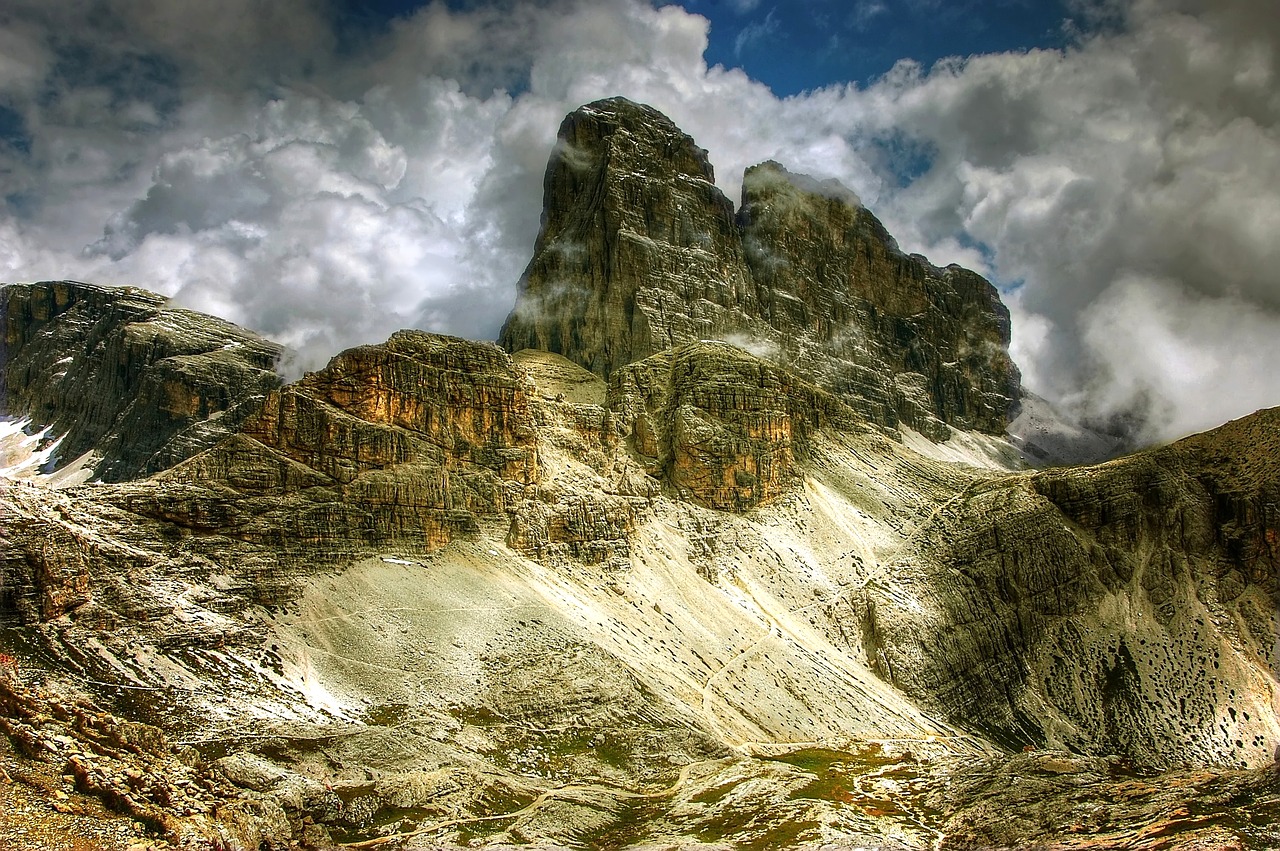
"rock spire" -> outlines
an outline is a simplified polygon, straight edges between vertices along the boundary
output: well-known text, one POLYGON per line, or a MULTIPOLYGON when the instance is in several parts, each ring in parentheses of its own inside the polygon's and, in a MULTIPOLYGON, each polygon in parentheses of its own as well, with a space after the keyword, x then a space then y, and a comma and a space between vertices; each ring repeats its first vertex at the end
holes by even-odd
POLYGON ((953 426, 1001 434, 1020 392, 1020 375, 1008 355, 1009 315, 992 284, 958 265, 940 269, 918 255, 906 255, 854 193, 834 181, 819 182, 770 161, 746 170, 739 212, 716 186, 707 153, 660 112, 619 97, 582 106, 565 118, 545 176, 543 225, 500 341, 510 352, 531 348, 556 352, 607 378, 619 368, 670 347, 706 339, 721 339, 762 355, 839 395, 869 420, 890 430, 907 425, 941 441, 953 426))

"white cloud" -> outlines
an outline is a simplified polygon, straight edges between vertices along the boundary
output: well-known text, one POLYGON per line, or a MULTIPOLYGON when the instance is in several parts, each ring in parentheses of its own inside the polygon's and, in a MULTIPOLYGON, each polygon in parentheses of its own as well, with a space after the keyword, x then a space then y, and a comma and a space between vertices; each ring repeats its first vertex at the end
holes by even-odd
POLYGON ((1101 411, 1135 414, 1144 426, 1140 436, 1151 441, 1191 433, 1219 425, 1223 418, 1274 405, 1280 398, 1280 375, 1267 367, 1280 361, 1280 313, 1264 309, 1238 296, 1208 297, 1173 280, 1133 277, 1118 278, 1082 315, 1083 339, 1087 354, 1097 368, 1085 390, 1101 411))
POLYGON ((1275 83, 1276 24, 1245 29, 1253 6, 1239 3, 1191 15, 1150 2, 1130 7, 1125 28, 1067 50, 995 55, 937 67, 928 76, 906 65, 868 93, 884 126, 926 141, 933 153, 933 167, 889 203, 889 217, 924 245, 960 230, 992 248, 994 273, 1004 281, 1023 281, 1015 311, 1038 342, 1020 354, 1028 377, 1050 396, 1073 400, 1081 413, 1098 418, 1141 414, 1146 435, 1163 439, 1280 401, 1280 387, 1256 377, 1267 372, 1261 350, 1252 365, 1222 319, 1236 310, 1280 336, 1280 243, 1274 237, 1280 227, 1280 100, 1275 83), (1240 382, 1227 382, 1217 368, 1196 369, 1167 357, 1168 380, 1157 380, 1158 360, 1137 359, 1120 324, 1100 324, 1103 310, 1119 311, 1151 340, 1184 339, 1197 364, 1233 364, 1258 392, 1237 392, 1240 382), (1161 304, 1158 292, 1180 311, 1138 321, 1137 308, 1161 304), (1146 397, 1133 390, 1130 378, 1147 386, 1146 397), (1147 374, 1125 377, 1124 364, 1147 374), (1156 322, 1175 337, 1155 335, 1156 322), (1124 295, 1131 286, 1147 297, 1124 295))
POLYGON ((864 30, 876 19, 888 13, 888 8, 882 0, 857 0, 849 16, 848 25, 854 29, 860 31, 864 30))
POLYGON ((736 201, 744 167, 775 158, 794 171, 841 179, 881 216, 905 249, 968 265, 1012 286, 1016 353, 1032 387, 1091 416, 1146 415, 1146 434, 1165 438, 1280 400, 1267 376, 1268 333, 1280 340, 1280 89, 1276 77, 1280 24, 1266 2, 1107 4, 1117 23, 1067 50, 981 56, 925 69, 905 61, 870 89, 837 86, 781 100, 739 71, 706 66, 707 21, 676 6, 655 8, 638 0, 496 0, 456 12, 438 0, 361 41, 340 42, 320 0, 242 0, 220 5, 97 0, 79 15, 62 5, 19 0, 0 26, 0 100, 21 115, 29 150, 0 146, 0 279, 68 277, 147 286, 295 345, 313 367, 344 346, 381 340, 403 325, 491 338, 506 314, 538 228, 543 170, 560 119, 583 102, 619 94, 655 105, 710 151, 721 187, 736 201), (1185 361, 1142 353, 1184 342, 1185 361))
POLYGON ((776 9, 771 9, 764 19, 760 21, 753 22, 743 27, 734 40, 734 56, 740 58, 746 50, 753 50, 760 46, 776 35, 780 28, 780 21, 776 14, 776 9))

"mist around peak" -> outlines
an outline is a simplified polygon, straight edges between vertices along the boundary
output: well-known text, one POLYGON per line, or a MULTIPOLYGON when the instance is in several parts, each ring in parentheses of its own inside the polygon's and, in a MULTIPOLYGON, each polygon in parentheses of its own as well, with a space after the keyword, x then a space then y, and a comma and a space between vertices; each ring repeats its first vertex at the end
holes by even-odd
POLYGON ((626 0, 424 5, 377 27, 354 28, 319 0, 235 1, 214 11, 103 0, 86 14, 68 5, 16 0, 0 28, 0 167, 7 181, 0 207, 0 280, 78 279, 148 287, 184 306, 226 317, 297 350, 300 368, 317 368, 338 351, 409 326, 486 340, 496 337, 537 234, 542 178, 559 119, 576 106, 620 94, 658 109, 706 147, 725 196, 739 198, 742 170, 766 159, 849 188, 881 219, 906 252, 975 269, 999 285, 1014 314, 1013 353, 1028 386, 1082 422, 1122 424, 1142 443, 1168 440, 1280 401, 1280 377, 1270 368, 1280 334, 1280 241, 1280 102, 1276 98, 1278 27, 1272 5, 1254 0, 1217 4, 1136 0, 1074 11, 1065 47, 956 57, 925 67, 906 58, 871 83, 834 85, 781 98, 742 71, 707 63, 709 21, 687 9, 626 0))

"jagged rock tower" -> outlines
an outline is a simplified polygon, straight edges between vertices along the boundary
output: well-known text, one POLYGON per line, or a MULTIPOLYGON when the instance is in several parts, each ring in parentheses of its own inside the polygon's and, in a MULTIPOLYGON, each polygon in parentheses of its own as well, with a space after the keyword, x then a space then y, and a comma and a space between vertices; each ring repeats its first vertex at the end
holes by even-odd
POLYGON ((532 259, 521 280, 519 299, 499 338, 509 352, 531 347, 559 353, 606 378, 620 367, 675 345, 711 338, 743 344, 841 396, 869 420, 891 430, 906 424, 939 441, 949 436, 949 426, 1001 434, 1020 392, 1020 375, 1008 355, 1009 315, 993 286, 979 275, 954 265, 940 270, 921 257, 904 255, 875 216, 849 190, 832 181, 820 183, 770 161, 746 170, 740 213, 716 186, 707 153, 660 112, 619 97, 583 106, 565 118, 545 176, 543 221, 532 259))

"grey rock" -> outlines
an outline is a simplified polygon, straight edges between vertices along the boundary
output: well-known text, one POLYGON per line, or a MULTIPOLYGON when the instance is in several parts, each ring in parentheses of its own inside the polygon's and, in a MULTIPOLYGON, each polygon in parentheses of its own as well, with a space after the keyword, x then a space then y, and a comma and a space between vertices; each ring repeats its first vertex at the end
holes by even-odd
POLYGON ((133 287, 114 288, 66 281, 0 285, 0 411, 12 417, 30 417, 37 428, 51 426, 52 436, 62 436, 57 464, 67 464, 87 452, 94 453, 93 470, 103 481, 121 481, 146 476, 193 455, 233 432, 269 391, 281 383, 273 368, 283 348, 215 317, 167 307, 164 297, 133 287))
POLYGON ((726 340, 786 366, 808 380, 843 397, 867 419, 892 431, 904 423, 940 442, 952 427, 1002 434, 1020 392, 1020 375, 1008 355, 1009 316, 991 283, 956 265, 943 270, 902 253, 877 219, 845 187, 792 174, 773 161, 746 170, 742 210, 735 215, 730 201, 716 188, 706 153, 664 116, 649 107, 616 98, 583 106, 565 119, 545 177, 543 222, 532 259, 520 282, 518 301, 499 339, 508 352, 531 348, 559 353, 604 377, 669 347, 710 339, 726 340))

